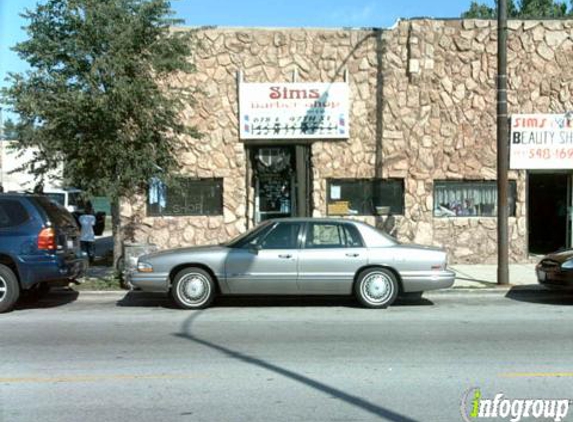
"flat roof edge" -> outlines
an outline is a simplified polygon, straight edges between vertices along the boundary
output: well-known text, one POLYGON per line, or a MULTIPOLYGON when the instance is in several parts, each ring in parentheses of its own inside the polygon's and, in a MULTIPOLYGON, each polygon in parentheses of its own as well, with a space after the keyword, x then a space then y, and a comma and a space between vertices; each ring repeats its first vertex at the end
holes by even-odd
POLYGON ((284 27, 278 27, 268 26, 270 27, 256 26, 251 27, 247 26, 230 26, 208 25, 199 25, 195 26, 187 25, 177 25, 172 28, 178 29, 201 30, 208 30, 212 29, 225 30, 265 31, 296 30, 321 31, 378 31, 390 29, 386 27, 306 27, 302 26, 284 27))
MULTIPOLYGON (((334 27, 294 26, 290 27, 284 26, 237 26, 215 25, 179 25, 173 26, 174 29, 187 30, 223 30, 238 31, 242 30, 247 31, 291 31, 295 30, 318 31, 370 31, 374 32, 389 31, 396 29, 401 22, 430 21, 440 21, 444 22, 463 21, 492 21, 497 22, 497 19, 450 17, 441 17, 417 16, 416 17, 398 18, 391 26, 387 27, 379 26, 368 27, 350 26, 334 27)), ((564 17, 560 18, 531 18, 507 19, 510 21, 519 21, 523 22, 534 21, 552 22, 550 21, 560 22, 573 21, 573 17, 564 17)))

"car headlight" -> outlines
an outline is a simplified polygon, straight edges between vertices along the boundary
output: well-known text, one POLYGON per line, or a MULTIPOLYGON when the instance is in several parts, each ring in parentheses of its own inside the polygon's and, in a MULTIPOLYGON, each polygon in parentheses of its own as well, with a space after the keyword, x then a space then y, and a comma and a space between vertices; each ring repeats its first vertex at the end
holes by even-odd
POLYGON ((150 263, 142 261, 138 261, 137 266, 137 271, 140 272, 149 273, 153 272, 153 267, 150 263))
POLYGON ((566 261, 561 264, 561 267, 564 269, 573 269, 573 259, 566 261))

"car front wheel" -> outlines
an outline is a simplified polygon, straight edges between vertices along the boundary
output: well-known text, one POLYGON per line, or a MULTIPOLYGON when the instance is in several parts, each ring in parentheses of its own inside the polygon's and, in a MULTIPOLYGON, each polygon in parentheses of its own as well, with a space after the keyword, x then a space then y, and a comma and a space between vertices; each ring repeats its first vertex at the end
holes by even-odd
POLYGON ((209 273, 200 268, 190 267, 192 268, 186 268, 178 272, 174 278, 171 289, 171 295, 174 301, 180 308, 187 309, 202 309, 208 307, 214 299, 215 291, 215 284, 209 273))
POLYGON ((355 287, 355 294, 359 302, 364 306, 370 308, 385 308, 394 302, 399 292, 399 285, 395 275, 390 270, 383 268, 374 268, 363 271, 359 275, 355 287))
POLYGON ((20 294, 20 290, 16 276, 12 270, 8 267, 4 265, 0 264, 0 313, 10 311, 18 299, 20 294))

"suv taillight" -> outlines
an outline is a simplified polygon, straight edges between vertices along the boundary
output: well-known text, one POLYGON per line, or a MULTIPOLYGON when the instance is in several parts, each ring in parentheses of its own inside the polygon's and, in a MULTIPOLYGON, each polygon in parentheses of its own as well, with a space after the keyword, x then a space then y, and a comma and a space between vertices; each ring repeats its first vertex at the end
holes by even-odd
POLYGON ((53 228, 46 228, 42 229, 38 236, 38 249, 43 250, 53 250, 57 249, 55 232, 53 228))

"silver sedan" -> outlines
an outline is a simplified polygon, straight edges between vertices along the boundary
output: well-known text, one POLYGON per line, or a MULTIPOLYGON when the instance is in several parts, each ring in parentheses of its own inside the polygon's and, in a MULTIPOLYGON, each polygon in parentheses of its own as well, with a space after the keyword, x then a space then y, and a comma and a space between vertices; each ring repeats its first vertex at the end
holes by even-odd
POLYGON ((291 218, 267 221, 224 245, 182 248, 157 252, 139 257, 136 269, 129 274, 129 283, 143 291, 170 292, 176 304, 185 309, 198 309, 207 307, 216 295, 354 295, 363 306, 371 308, 384 308, 392 304, 399 294, 420 294, 424 291, 452 287, 455 274, 447 269, 447 256, 444 250, 432 247, 402 244, 371 226, 360 222, 338 219, 291 218))

